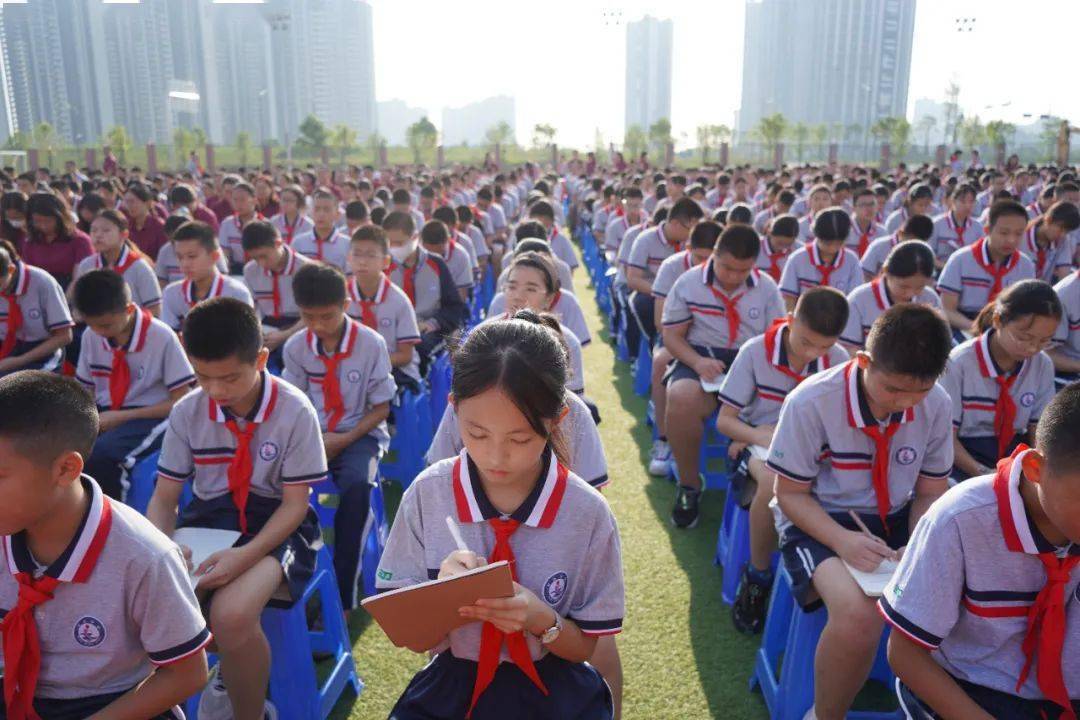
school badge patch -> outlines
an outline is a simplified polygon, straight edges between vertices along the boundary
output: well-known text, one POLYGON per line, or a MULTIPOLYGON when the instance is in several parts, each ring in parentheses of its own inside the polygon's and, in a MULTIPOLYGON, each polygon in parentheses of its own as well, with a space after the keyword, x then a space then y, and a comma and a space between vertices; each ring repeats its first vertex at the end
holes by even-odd
POLYGON ((104 640, 106 636, 106 628, 97 618, 90 616, 84 616, 77 621, 74 627, 74 639, 81 645, 85 647, 95 647, 101 644, 104 640))
POLYGON ((553 606, 558 604, 565 594, 568 583, 568 577, 566 573, 560 571, 550 576, 544 584, 543 593, 544 598, 548 604, 553 606))

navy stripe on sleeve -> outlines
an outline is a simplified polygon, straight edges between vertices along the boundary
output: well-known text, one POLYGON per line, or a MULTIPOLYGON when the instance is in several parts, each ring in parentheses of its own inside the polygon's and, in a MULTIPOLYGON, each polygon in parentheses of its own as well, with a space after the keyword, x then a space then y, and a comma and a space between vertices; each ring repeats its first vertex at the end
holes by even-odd
POLYGON ((787 478, 798 482, 809 483, 814 481, 815 477, 813 476, 805 476, 794 473, 773 462, 772 459, 766 461, 767 467, 777 473, 787 478))
POLYGON ((923 629, 909 620, 893 608, 883 595, 879 600, 879 606, 886 620, 914 640, 932 649, 939 647, 943 639, 923 629))
POLYGON ((165 650, 156 652, 148 651, 148 658, 156 665, 162 665, 177 661, 194 653, 210 642, 211 636, 209 629, 205 627, 193 638, 181 644, 165 650))

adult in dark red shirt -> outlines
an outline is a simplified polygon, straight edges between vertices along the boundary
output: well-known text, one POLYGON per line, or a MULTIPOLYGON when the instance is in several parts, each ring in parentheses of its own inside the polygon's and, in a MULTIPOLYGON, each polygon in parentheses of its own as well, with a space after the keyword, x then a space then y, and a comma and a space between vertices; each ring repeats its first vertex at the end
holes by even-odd
POLYGON ((89 236, 76 228, 70 209, 59 196, 46 192, 37 192, 30 196, 27 207, 30 221, 30 232, 23 246, 22 259, 29 264, 47 270, 65 289, 70 283, 74 267, 84 258, 94 253, 89 236))
POLYGON ((169 193, 169 201, 174 213, 179 212, 181 208, 185 208, 192 219, 208 224, 217 233, 219 229, 219 220, 217 216, 211 209, 199 202, 197 194, 191 186, 187 184, 181 183, 174 186, 169 193))
POLYGON ((21 255, 27 233, 27 197, 20 191, 9 191, 0 196, 0 238, 8 240, 21 255))
POLYGON ((77 214, 78 218, 77 225, 78 229, 89 235, 91 225, 95 217, 102 211, 107 208, 107 204, 104 198, 96 192, 91 192, 82 196, 77 205, 77 214))
POLYGON ((265 175, 257 178, 254 184, 256 200, 256 205, 258 212, 268 219, 280 213, 281 209, 279 196, 271 178, 265 175))
POLYGON ((229 175, 219 179, 216 185, 217 191, 217 195, 208 195, 206 201, 206 206, 213 212, 220 222, 222 220, 235 212, 231 202, 231 195, 232 189, 240 180, 235 176, 229 175))
POLYGON ((152 212, 152 204, 157 197, 150 187, 140 182, 133 182, 128 187, 124 197, 125 210, 130 222, 129 237, 147 257, 156 258, 159 250, 168 240, 162 220, 152 212))

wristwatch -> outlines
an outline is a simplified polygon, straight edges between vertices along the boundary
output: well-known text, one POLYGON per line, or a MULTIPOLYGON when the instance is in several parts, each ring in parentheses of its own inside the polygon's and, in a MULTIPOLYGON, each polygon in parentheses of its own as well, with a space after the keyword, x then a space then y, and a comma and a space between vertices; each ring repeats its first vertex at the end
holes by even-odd
POLYGON ((560 635, 562 628, 562 620, 560 615, 556 612, 554 612, 555 618, 553 626, 544 631, 539 637, 542 644, 547 645, 553 643, 560 635))

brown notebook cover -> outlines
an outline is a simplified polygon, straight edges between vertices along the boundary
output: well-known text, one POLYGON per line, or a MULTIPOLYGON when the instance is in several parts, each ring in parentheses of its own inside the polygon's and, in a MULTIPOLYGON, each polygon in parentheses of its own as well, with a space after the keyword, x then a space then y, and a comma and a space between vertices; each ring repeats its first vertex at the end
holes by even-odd
POLYGON ((432 648, 453 629, 475 621, 459 616, 459 608, 474 604, 478 599, 511 597, 514 593, 512 575, 507 561, 500 561, 449 578, 433 580, 385 592, 362 600, 362 607, 370 613, 395 646, 424 651, 432 648))

